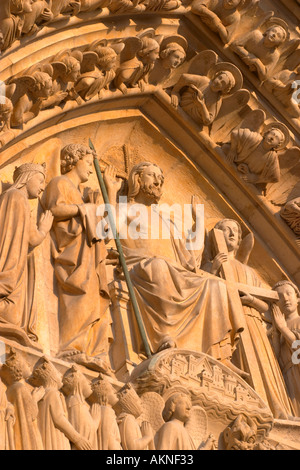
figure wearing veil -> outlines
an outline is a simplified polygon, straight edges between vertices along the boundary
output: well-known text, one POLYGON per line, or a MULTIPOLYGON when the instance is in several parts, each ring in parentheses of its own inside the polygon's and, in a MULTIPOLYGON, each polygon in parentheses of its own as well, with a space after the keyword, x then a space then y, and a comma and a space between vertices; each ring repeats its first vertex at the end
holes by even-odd
POLYGON ((28 199, 37 199, 44 189, 45 173, 44 166, 31 163, 26 163, 16 169, 13 176, 14 184, 0 196, 0 319, 0 328, 5 327, 21 337, 26 341, 27 336, 32 340, 37 341, 35 328, 36 318, 33 310, 34 284, 34 267, 32 255, 28 257, 28 249, 39 245, 45 238, 51 227, 53 219, 52 215, 47 211, 42 215, 37 228, 31 219, 31 211, 28 199))

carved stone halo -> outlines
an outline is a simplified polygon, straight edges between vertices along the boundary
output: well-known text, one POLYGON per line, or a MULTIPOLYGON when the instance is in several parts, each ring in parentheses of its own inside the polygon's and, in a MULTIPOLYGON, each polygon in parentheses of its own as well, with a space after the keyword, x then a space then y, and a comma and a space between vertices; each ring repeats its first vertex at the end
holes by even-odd
POLYGON ((278 129, 282 132, 284 136, 284 140, 277 148, 277 150, 281 150, 285 148, 286 148, 290 141, 290 134, 288 128, 282 123, 274 121, 268 124, 264 127, 264 134, 273 129, 278 129))
POLYGON ((231 89, 229 93, 227 93, 227 96, 233 94, 242 88, 243 84, 243 76, 240 70, 234 65, 230 63, 226 62, 221 62, 214 65, 209 71, 208 76, 211 80, 212 79, 216 76, 217 73, 223 71, 227 71, 231 73, 234 77, 235 81, 235 86, 231 89))

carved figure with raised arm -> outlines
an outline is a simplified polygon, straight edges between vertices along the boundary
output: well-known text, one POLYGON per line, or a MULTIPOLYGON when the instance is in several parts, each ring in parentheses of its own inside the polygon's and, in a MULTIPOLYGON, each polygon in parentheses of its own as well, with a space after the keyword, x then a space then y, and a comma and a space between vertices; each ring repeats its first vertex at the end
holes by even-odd
POLYGON ((290 136, 288 128, 283 124, 279 122, 271 122, 266 125, 263 123, 264 113, 262 113, 262 120, 257 119, 254 127, 247 127, 243 125, 238 129, 234 130, 231 135, 231 141, 229 146, 225 144, 223 148, 227 155, 226 159, 228 163, 236 165, 239 174, 244 181, 256 185, 265 191, 267 184, 279 182, 281 177, 280 162, 284 162, 285 155, 290 153, 292 149, 286 150, 290 141, 290 136))
POLYGON ((36 117, 40 112, 43 107, 43 102, 51 95, 53 83, 51 76, 38 68, 31 73, 25 74, 14 79, 12 83, 16 85, 12 90, 12 94, 10 97, 14 107, 11 119, 11 127, 19 127, 36 117))
POLYGON ((93 171, 93 163, 94 153, 87 147, 81 144, 71 144, 64 147, 61 152, 61 175, 51 180, 46 189, 42 201, 43 206, 52 212, 54 219, 52 235, 52 253, 59 300, 59 351, 60 357, 92 367, 99 371, 109 372, 110 368, 107 362, 108 340, 110 335, 109 298, 106 276, 105 262, 107 253, 104 241, 97 238, 96 231, 97 221, 96 217, 97 203, 93 202, 85 202, 79 188, 80 184, 87 183, 93 171))
POLYGON ((92 395, 92 390, 90 381, 86 378, 75 363, 69 370, 67 370, 63 377, 63 386, 62 390, 66 397, 66 402, 69 420, 76 431, 90 442, 93 450, 97 450, 97 429, 99 425, 100 415, 100 406, 94 405, 92 411, 86 400, 92 395))
MULTIPOLYGON (((184 234, 180 233, 180 237, 175 236, 177 228, 173 221, 158 210, 156 224, 160 227, 158 235, 151 238, 152 220, 152 205, 157 205, 163 195, 164 177, 163 171, 155 164, 143 161, 132 168, 128 181, 128 206, 134 210, 134 205, 144 206, 147 226, 142 225, 140 231, 148 234, 148 238, 131 238, 128 226, 135 217, 130 215, 126 220, 119 218, 123 249, 146 331, 151 350, 155 353, 164 349, 176 347, 192 349, 209 354, 233 368, 230 361, 233 349, 232 339, 242 328, 238 321, 231 322, 232 314, 235 319, 236 305, 228 291, 225 282, 198 269, 194 250, 190 251, 184 234), (170 237, 162 237, 167 227, 170 233, 170 237), (214 316, 210 316, 213 310, 214 316)), ((107 168, 104 175, 111 203, 116 205, 116 197, 119 187, 114 168, 107 168)), ((138 347, 142 352, 141 339, 137 337, 138 347)), ((235 372, 242 372, 235 367, 235 372)), ((117 204, 117 215, 119 209, 117 204)))
MULTIPOLYGON (((218 33, 223 43, 226 44, 230 41, 240 25, 241 19, 245 9, 245 4, 250 3, 246 0, 193 0, 191 7, 192 12, 201 18, 202 22, 208 26, 214 32, 218 33)), ((250 5, 246 5, 248 8, 259 2, 259 0, 251 0, 250 5)))
POLYGON ((119 404, 121 408, 121 412, 118 418, 121 440, 123 450, 154 450, 154 435, 150 422, 144 421, 139 425, 137 420, 141 415, 143 411, 141 399, 137 394, 131 384, 127 384, 118 392, 119 404))
POLYGON ((264 23, 264 25, 246 34, 232 43, 230 47, 238 54, 251 71, 256 73, 262 82, 271 77, 280 59, 282 51, 281 50, 282 46, 286 43, 289 37, 289 28, 285 21, 279 18, 274 17, 264 23))
POLYGON ((196 123, 202 126, 211 126, 218 117, 223 106, 232 112, 232 108, 238 110, 247 104, 250 97, 249 91, 241 90, 243 83, 243 78, 241 73, 235 65, 228 63, 218 62, 218 56, 212 51, 203 51, 196 56, 191 62, 188 73, 184 73, 173 88, 171 94, 172 105, 177 108, 179 106, 188 114, 193 118, 196 123))
POLYGON ((0 329, 3 335, 11 335, 23 343, 32 345, 31 341, 37 341, 35 313, 31 309, 34 286, 34 276, 28 276, 28 259, 29 249, 41 244, 50 230, 53 222, 53 216, 48 210, 42 215, 37 226, 31 215, 29 200, 39 198, 44 188, 45 180, 45 167, 41 165, 32 163, 25 163, 15 169, 13 177, 14 182, 9 189, 2 193, 0 197, 0 218, 1 222, 0 239, 0 329))
POLYGON ((104 90, 109 88, 109 85, 112 83, 116 76, 116 71, 118 64, 119 55, 124 47, 124 43, 112 44, 109 46, 105 40, 102 44, 96 45, 92 45, 89 50, 83 53, 83 60, 81 70, 82 72, 80 77, 76 84, 75 89, 83 99, 87 101, 98 95, 99 100, 103 95, 104 90))
POLYGON ((153 70, 154 65, 159 56, 160 46, 154 36, 154 30, 150 29, 135 37, 127 38, 124 42, 125 46, 120 55, 120 66, 116 73, 116 77, 114 81, 116 88, 121 90, 123 94, 126 94, 128 88, 132 88, 139 87, 141 91, 144 91, 146 84, 148 84, 149 73, 153 70))

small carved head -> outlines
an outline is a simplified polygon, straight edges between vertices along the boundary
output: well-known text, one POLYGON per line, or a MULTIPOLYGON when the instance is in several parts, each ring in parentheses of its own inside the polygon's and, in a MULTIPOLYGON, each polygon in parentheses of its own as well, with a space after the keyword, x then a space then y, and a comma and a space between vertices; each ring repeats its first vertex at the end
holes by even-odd
POLYGON ((27 13, 32 12, 32 5, 34 1, 35 0, 10 0, 10 9, 12 14, 14 14, 27 13))
POLYGON ((192 407, 191 399, 187 394, 183 393, 176 393, 167 399, 163 412, 163 418, 165 422, 172 421, 170 420, 176 419, 181 422, 185 423, 189 420, 192 407))
POLYGON ((175 69, 178 67, 185 61, 186 57, 186 52, 184 48, 179 44, 175 42, 167 44, 167 46, 160 51, 160 58, 162 59, 162 63, 165 68, 170 69, 175 69))
POLYGON ((26 186, 28 198, 31 199, 35 199, 39 197, 43 191, 45 186, 45 165, 43 165, 32 163, 25 163, 18 167, 16 167, 13 175, 13 179, 14 183, 11 188, 20 189, 26 186))
POLYGON ((278 150, 282 148, 283 144, 286 140, 286 138, 283 132, 278 128, 274 127, 266 131, 266 132, 263 137, 263 144, 265 149, 268 150, 278 150))
POLYGON ((117 64, 117 54, 113 48, 107 46, 103 46, 101 47, 97 47, 95 50, 99 58, 98 65, 100 69, 106 71, 113 70, 116 68, 117 64))
POLYGON ((146 194, 148 198, 153 199, 153 203, 157 203, 160 199, 162 195, 162 190, 164 182, 164 178, 163 171, 155 164, 148 162, 143 162, 133 167, 130 173, 128 181, 128 198, 129 202, 134 200, 136 196, 142 192, 146 194))
POLYGON ((279 300, 278 305, 283 314, 287 316, 295 312, 298 312, 298 308, 300 301, 300 291, 296 285, 289 281, 285 280, 286 281, 281 281, 277 283, 272 289, 278 292, 279 300))
POLYGON ((232 219, 223 219, 215 225, 215 229, 222 230, 224 234, 225 241, 229 252, 237 252, 242 240, 242 229, 240 225, 236 220, 232 219))
POLYGON ((137 55, 141 58, 144 63, 149 64, 153 64, 159 57, 159 51, 160 47, 157 41, 154 39, 150 37, 146 37, 142 39, 142 48, 138 51, 137 55))
POLYGON ((211 88, 214 92, 223 94, 224 95, 229 94, 236 84, 236 81, 234 76, 230 71, 226 70, 222 71, 218 71, 214 77, 211 83, 211 88))
POLYGON ((69 172, 74 168, 75 168, 79 161, 84 159, 87 156, 95 156, 95 152, 94 152, 88 147, 84 145, 80 144, 69 144, 62 149, 61 154, 61 174, 63 175, 69 172))
POLYGON ((92 394, 92 390, 90 382, 88 380, 80 370, 77 365, 73 365, 70 369, 67 370, 63 377, 63 387, 62 389, 66 396, 73 395, 79 395, 84 398, 88 398, 92 394))
POLYGON ((26 379, 30 375, 30 371, 29 367, 27 363, 17 352, 14 348, 10 348, 10 350, 5 362, 2 367, 0 374, 4 381, 9 385, 18 382, 24 378, 26 379))
POLYGON ((29 91, 37 98, 44 98, 44 99, 48 98, 51 94, 53 85, 52 78, 48 74, 44 72, 37 71, 33 73, 32 78, 34 79, 34 83, 32 87, 27 91, 29 91))
POLYGON ((282 26, 278 24, 279 25, 274 25, 267 30, 264 34, 264 43, 266 47, 278 47, 284 43, 287 40, 288 36, 288 31, 282 26))
POLYGON ((123 413, 131 414, 137 419, 143 412, 141 399, 137 394, 131 384, 127 384, 119 391, 118 395, 119 403, 121 407, 123 413))
POLYGON ((62 63, 65 67, 62 70, 61 76, 64 82, 68 82, 75 83, 79 79, 81 70, 81 65, 79 61, 75 57, 71 56, 68 56, 62 59, 62 63))
POLYGON ((48 358, 44 356, 39 360, 35 366, 32 374, 29 380, 29 383, 36 387, 44 386, 42 387, 52 387, 58 390, 62 387, 62 376, 48 358))
POLYGON ((99 374, 99 377, 92 381, 92 387, 93 393, 96 398, 97 403, 102 405, 107 404, 113 407, 118 402, 118 398, 117 394, 112 385, 109 381, 103 374, 99 374))

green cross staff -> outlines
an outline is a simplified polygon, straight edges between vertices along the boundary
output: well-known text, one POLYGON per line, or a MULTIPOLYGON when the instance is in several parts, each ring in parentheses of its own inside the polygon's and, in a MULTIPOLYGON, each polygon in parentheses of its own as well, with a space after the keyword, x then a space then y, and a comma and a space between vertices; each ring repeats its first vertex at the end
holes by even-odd
MULTIPOLYGON (((109 221, 119 255, 120 263, 124 273, 126 283, 128 288, 130 299, 131 300, 134 313, 138 326, 142 339, 147 357, 149 358, 152 356, 145 330, 142 318, 140 313, 133 286, 127 266, 123 250, 117 230, 115 221, 114 216, 110 204, 106 187, 102 175, 101 170, 98 159, 95 155, 94 160, 94 164, 100 187, 105 205, 107 210, 109 221)), ((96 150, 90 138, 89 140, 89 145, 92 151, 96 154, 96 150)))

